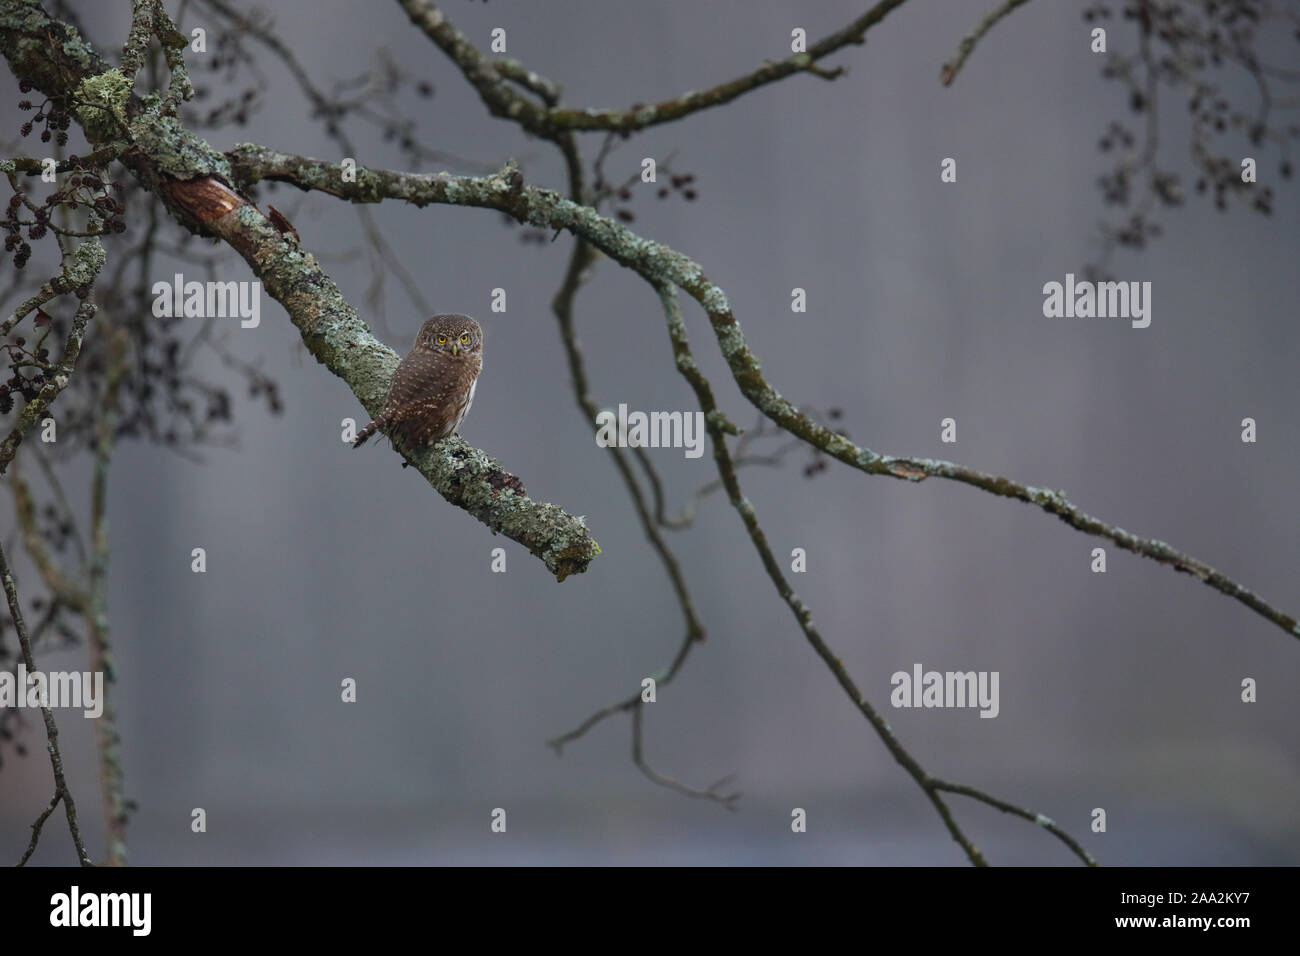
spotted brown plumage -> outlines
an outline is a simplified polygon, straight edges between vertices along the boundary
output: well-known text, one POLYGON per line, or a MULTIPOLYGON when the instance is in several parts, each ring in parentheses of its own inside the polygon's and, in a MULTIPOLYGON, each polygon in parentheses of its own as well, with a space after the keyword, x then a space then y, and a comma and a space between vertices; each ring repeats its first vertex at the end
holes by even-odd
POLYGON ((396 444, 414 448, 433 443, 454 434, 470 409, 482 363, 482 330, 473 318, 460 314, 441 314, 428 319, 421 328, 410 351, 402 360, 393 376, 383 413, 358 433, 353 445, 358 448, 377 431, 383 431, 396 444))

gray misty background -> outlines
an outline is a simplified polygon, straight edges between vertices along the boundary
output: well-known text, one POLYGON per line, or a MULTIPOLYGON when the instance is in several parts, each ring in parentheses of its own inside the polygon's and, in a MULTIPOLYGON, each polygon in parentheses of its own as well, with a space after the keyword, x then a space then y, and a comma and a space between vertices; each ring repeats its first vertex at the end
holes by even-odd
MULTIPOLYGON (((463 434, 524 479, 531 494, 586 516, 604 552, 587 573, 557 585, 540 562, 443 501, 380 442, 355 453, 340 442, 340 419, 366 417, 346 386, 308 357, 279 305, 265 297, 260 329, 230 328, 229 346, 280 381, 286 414, 242 403, 238 448, 209 450, 202 465, 139 443, 121 446, 111 480, 111 604, 135 864, 694 863, 963 864, 963 854, 804 641, 724 497, 711 497, 691 530, 672 534, 710 636, 646 715, 646 754, 659 770, 700 786, 731 772, 744 796, 736 813, 653 786, 630 763, 627 717, 606 721, 558 758, 543 744, 666 665, 682 636, 680 613, 613 466, 576 409, 550 304, 572 241, 526 246, 494 211, 386 204, 371 210, 437 310, 472 312, 486 327, 485 372, 463 434), (791 807, 808 810, 809 833, 791 834, 791 807), (489 832, 492 808, 508 809, 508 833, 489 832), (508 573, 489 573, 492 548, 507 549, 508 573), (191 808, 207 809, 208 833, 190 833, 191 808), (345 676, 359 681, 358 703, 339 703, 345 676), (208 573, 190 573, 194 546, 208 549, 208 573), (508 289, 508 312, 489 312, 495 286, 508 289)), ((1043 318, 1041 288, 1094 257, 1104 126, 1127 115, 1123 89, 1102 79, 1077 4, 1028 3, 987 35, 951 89, 939 86, 938 68, 990 4, 916 0, 827 63, 851 67, 836 83, 801 75, 632 139, 609 162, 616 180, 653 155, 697 176, 698 201, 636 199, 634 230, 693 256, 725 290, 770 381, 803 408, 841 407, 852 438, 876 451, 946 458, 1066 493, 1089 514, 1194 554, 1294 614, 1300 553, 1294 478, 1300 459, 1295 190, 1276 180, 1278 153, 1260 151, 1260 177, 1278 190, 1273 219, 1196 202, 1160 218, 1166 237, 1110 263, 1116 278, 1153 282, 1153 323, 1043 318), (940 443, 939 421, 957 418, 958 444, 940 443), (1258 444, 1238 440, 1244 416, 1259 421, 1258 444), (939 162, 958 159, 958 183, 940 184, 939 162), (790 313, 792 287, 807 289, 808 313, 790 313)), ((1048 814, 1106 864, 1292 864, 1300 862, 1297 643, 1242 605, 1170 569, 1108 546, 1109 573, 1088 572, 1093 540, 1035 509, 952 483, 875 479, 838 465, 807 481, 800 452, 781 467, 740 474, 778 557, 805 547, 809 571, 792 579, 825 637, 928 770, 1048 814), (890 674, 924 667, 1001 672, 1001 713, 889 709, 890 674), (1259 703, 1239 702, 1242 678, 1259 680, 1259 703), (1107 809, 1109 833, 1089 832, 1091 808, 1107 809)), ((624 107, 711 86, 787 54, 793 26, 818 39, 863 12, 849 2, 452 3, 447 15, 485 50, 493 27, 506 28, 510 55, 564 83, 570 105, 624 107)), ((301 61, 321 84, 365 71, 378 48, 435 85, 436 97, 404 102, 428 143, 493 166, 517 156, 533 185, 562 186, 558 153, 487 114, 474 91, 394 3, 279 0, 269 6, 301 61)), ((644 281, 604 260, 578 300, 577 322, 596 400, 606 407, 691 410, 694 398, 673 368, 661 309, 644 281)), ((391 279, 383 315, 363 308, 369 273, 356 215, 345 203, 284 188, 268 194, 386 341, 404 353, 421 319, 391 279)), ((339 159, 281 65, 264 56, 266 107, 214 145, 248 141, 339 159)), ((17 859, 52 788, 38 719, 28 721, 31 755, 0 772, 0 859, 17 859)), ((1078 861, 1039 828, 954 796, 955 816, 994 864, 1070 864, 1078 861)), ((103 854, 90 722, 62 714, 62 738, 91 854, 103 854)), ((745 426, 755 415, 728 377, 702 313, 683 300, 693 345, 728 414, 745 426)), ((715 475, 711 459, 653 450, 675 504, 715 475)), ((121 49, 129 3, 83 3, 93 38, 109 56, 121 49)), ((37 862, 74 859, 61 814, 46 827, 37 862)), ((401 167, 396 150, 357 125, 362 165, 401 167)), ((1182 106, 1172 103, 1161 147, 1185 155, 1182 106)), ((83 653, 44 655, 45 669, 82 667, 83 653)), ((1111 48, 1132 49, 1132 32, 1111 20, 1111 48)), ((220 279, 251 277, 232 255, 220 279)), ((581 138, 589 159, 603 134, 581 138)), ((189 53, 196 84, 210 76, 189 53)))

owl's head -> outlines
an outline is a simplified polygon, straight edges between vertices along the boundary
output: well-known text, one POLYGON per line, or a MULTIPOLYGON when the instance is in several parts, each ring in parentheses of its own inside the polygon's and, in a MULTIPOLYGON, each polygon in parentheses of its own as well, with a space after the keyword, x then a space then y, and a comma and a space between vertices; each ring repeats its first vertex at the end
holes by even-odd
POLYGON ((481 327, 473 318, 462 314, 441 314, 428 319, 421 328, 416 339, 416 344, 432 350, 449 353, 454 356, 481 352, 483 336, 481 327))

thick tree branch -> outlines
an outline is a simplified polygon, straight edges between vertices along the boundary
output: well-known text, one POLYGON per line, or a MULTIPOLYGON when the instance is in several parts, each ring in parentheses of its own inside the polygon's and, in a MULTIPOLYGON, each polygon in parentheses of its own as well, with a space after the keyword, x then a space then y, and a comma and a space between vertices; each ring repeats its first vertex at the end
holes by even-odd
MULTIPOLYGON (((398 354, 377 340, 310 254, 301 251, 292 233, 281 233, 260 211, 215 178, 171 184, 170 197, 175 205, 197 216, 220 212, 204 223, 243 256, 271 296, 284 305, 310 353, 348 384, 373 418, 382 411, 389 382, 399 360, 398 354)), ((426 449, 401 451, 441 495, 497 532, 517 541, 545 563, 558 580, 583 571, 600 550, 581 517, 569 515, 557 506, 527 498, 521 482, 503 469, 500 462, 456 437, 426 449)))
POLYGON ((572 231, 655 286, 674 284, 689 294, 705 312, 734 379, 745 397, 778 426, 840 461, 866 473, 917 482, 933 477, 964 483, 996 495, 1030 503, 1083 533, 1112 540, 1117 546, 1188 574, 1238 601, 1293 636, 1300 639, 1300 622, 1207 564, 1157 539, 1141 537, 1092 517, 1067 500, 1062 492, 1031 486, 944 460, 884 455, 858 445, 813 420, 773 388, 762 375, 760 361, 749 348, 724 291, 707 278, 699 264, 664 245, 640 237, 622 225, 549 190, 525 186, 518 171, 510 166, 488 177, 458 177, 358 169, 355 183, 344 182, 338 165, 243 144, 229 154, 234 175, 242 184, 270 178, 357 202, 376 202, 391 197, 421 206, 437 203, 497 209, 529 225, 572 231))
MULTIPOLYGON (((283 305, 314 357, 346 382, 372 417, 382 409, 388 383, 399 359, 395 352, 378 342, 313 256, 301 250, 293 233, 283 233, 256 206, 227 186, 231 176, 227 160, 174 119, 149 106, 149 99, 131 98, 121 105, 133 144, 121 157, 143 186, 159 197, 174 217, 189 230, 222 238, 244 258, 269 294, 283 305)), ((600 550, 581 518, 525 496, 521 482, 503 469, 500 462, 456 437, 405 455, 447 501, 469 512, 495 532, 512 538, 542 560, 558 580, 583 571, 600 550)), ((70 26, 50 19, 35 0, 0 0, 0 50, 13 68, 48 96, 66 96, 109 69, 70 26)), ((11 453, 8 441, 0 449, 0 472, 11 453)), ((117 134, 91 126, 88 136, 117 134)))

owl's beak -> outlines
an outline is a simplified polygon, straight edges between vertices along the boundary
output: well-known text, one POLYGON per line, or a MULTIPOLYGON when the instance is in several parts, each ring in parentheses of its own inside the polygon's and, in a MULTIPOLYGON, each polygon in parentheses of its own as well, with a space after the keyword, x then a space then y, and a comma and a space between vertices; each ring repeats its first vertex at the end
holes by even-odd
POLYGON ((452 352, 453 356, 458 356, 459 348, 459 343, 453 343, 452 348, 452 352))

